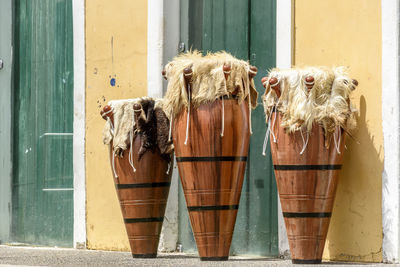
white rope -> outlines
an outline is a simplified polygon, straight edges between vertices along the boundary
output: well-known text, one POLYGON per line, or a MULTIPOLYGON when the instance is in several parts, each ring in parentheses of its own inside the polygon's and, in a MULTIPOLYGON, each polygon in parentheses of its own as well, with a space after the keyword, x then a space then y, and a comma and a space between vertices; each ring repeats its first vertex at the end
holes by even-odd
MULTIPOLYGON (((224 94, 221 98, 222 104, 222 116, 221 121, 222 119, 221 124, 221 137, 225 136, 224 135, 224 94)), ((226 94, 228 91, 227 87, 227 83, 226 79, 224 79, 225 91, 226 94)), ((230 74, 230 70, 229 72, 224 71, 224 73, 229 74, 230 74)))
MULTIPOLYGON (((222 114, 221 131, 221 137, 225 136, 224 135, 224 94, 222 97, 222 114)), ((224 80, 225 90, 225 94, 228 94, 227 82, 226 78, 224 80)), ((225 76, 225 74, 228 75, 230 75, 231 71, 230 70, 228 71, 224 71, 223 70, 225 78, 226 77, 228 76, 225 76)))
POLYGON ((187 144, 189 133, 189 127, 190 111, 190 107, 191 93, 191 89, 189 85, 188 86, 189 90, 188 91, 189 97, 188 102, 189 100, 187 111, 187 117, 186 134, 186 138, 184 144, 184 145, 188 145, 187 144))
POLYGON ((257 75, 257 72, 256 72, 250 69, 252 68, 248 67, 247 69, 249 74, 252 74, 253 76, 253 77, 257 75))
POLYGON ((274 118, 271 129, 270 130, 271 133, 273 137, 273 142, 276 143, 277 143, 277 139, 274 133, 274 129, 276 120, 276 118, 278 111, 278 106, 280 102, 280 98, 279 97, 276 103, 277 104, 274 104, 272 111, 274 111, 275 115, 274 113, 274 118))
POLYGON ((335 147, 338 154, 341 154, 340 150, 341 132, 340 126, 338 126, 338 139, 339 139, 337 142, 336 137, 336 130, 333 136, 335 144, 335 147))
POLYGON ((265 156, 266 156, 266 150, 269 137, 270 128, 271 118, 272 112, 270 112, 270 113, 267 120, 268 121, 268 125, 265 136, 263 146, 262 155, 265 156))
POLYGON ((110 151, 112 151, 111 155, 112 157, 112 167, 113 173, 115 178, 118 178, 117 171, 116 173, 115 166, 115 155, 111 146, 111 142, 110 145, 110 151))
POLYGON ((277 143, 277 139, 274 133, 274 128, 276 120, 277 112, 278 112, 276 106, 275 107, 274 114, 274 118, 271 129, 270 130, 271 133, 273 137, 273 142, 276 143, 277 143))
MULTIPOLYGON (((111 109, 108 111, 103 113, 102 115, 103 119, 105 116, 113 111, 113 109, 111 109)), ((108 115, 107 118, 109 118, 108 115)))
POLYGON ((248 97, 249 113, 249 125, 250 135, 254 134, 253 133, 252 129, 251 112, 251 103, 250 86, 250 79, 247 75, 247 85, 248 97))
POLYGON ((307 138, 305 141, 302 130, 300 127, 300 131, 303 142, 303 147, 300 153, 302 155, 304 152, 308 144, 309 138, 309 133, 307 130, 307 138))
MULTIPOLYGON (((314 85, 315 83, 315 81, 309 82, 307 82, 304 78, 303 81, 306 86, 309 85, 314 85)), ((307 87, 307 89, 308 89, 308 88, 307 87)))
POLYGON ((110 130, 113 137, 114 137, 114 127, 112 122, 110 118, 107 116, 107 121, 110 125, 110 130))
MULTIPOLYGON (((111 142, 109 148, 111 153, 112 159, 112 167, 113 173, 115 178, 118 178, 117 171, 116 173, 115 166, 115 154, 111 145, 111 142)), ((110 125, 110 130, 113 137, 114 137, 114 126, 110 118, 110 117, 107 116, 107 121, 110 125)), ((104 113, 103 113, 102 117, 103 117, 108 114, 112 112, 112 109, 108 111, 104 113)))
POLYGON ((134 167, 133 160, 133 145, 134 147, 133 142, 133 129, 131 129, 129 133, 130 137, 130 146, 128 160, 129 158, 129 164, 131 165, 133 172, 136 172, 136 168, 134 167))
POLYGON ((274 87, 279 84, 280 80, 281 79, 277 78, 277 82, 273 84, 270 84, 271 90, 273 86, 274 87))
POLYGON ((225 136, 224 135, 224 96, 222 96, 222 116, 221 121, 222 119, 221 125, 222 123, 221 128, 221 137, 225 136))
POLYGON ((173 112, 171 109, 170 121, 169 130, 168 141, 171 141, 172 131, 172 126, 173 116, 173 112))

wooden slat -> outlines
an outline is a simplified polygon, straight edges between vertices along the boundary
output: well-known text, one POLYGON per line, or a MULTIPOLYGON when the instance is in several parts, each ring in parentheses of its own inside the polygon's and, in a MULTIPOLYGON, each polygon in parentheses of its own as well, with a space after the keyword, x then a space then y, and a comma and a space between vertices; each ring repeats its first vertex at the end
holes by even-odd
POLYGON ((1 123, 0 138, 0 146, 2 150, 0 154, 0 171, 1 175, 0 184, 0 239, 4 242, 9 241, 10 228, 11 222, 11 215, 9 207, 11 200, 12 160, 12 129, 11 125, 12 119, 12 111, 13 103, 11 102, 12 96, 12 87, 11 83, 12 71, 12 1, 0 1, 0 34, 1 38, 0 45, 0 59, 3 60, 3 67, 0 71, 0 119, 1 123))

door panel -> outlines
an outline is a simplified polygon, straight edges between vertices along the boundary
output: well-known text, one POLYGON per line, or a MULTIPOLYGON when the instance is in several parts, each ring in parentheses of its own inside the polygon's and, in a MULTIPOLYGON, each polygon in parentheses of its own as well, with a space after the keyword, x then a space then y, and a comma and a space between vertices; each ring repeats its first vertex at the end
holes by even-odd
POLYGON ((248 59, 249 39, 248 41, 249 31, 248 25, 249 21, 249 1, 237 0, 223 1, 219 0, 215 1, 211 0, 204 0, 203 9, 203 38, 201 50, 205 52, 208 51, 216 51, 225 50, 231 53, 235 56, 241 59, 248 59))
MULTIPOLYGON (((266 131, 266 126, 261 97, 265 90, 261 83, 261 78, 267 75, 267 70, 275 66, 275 30, 276 12, 275 1, 253 0, 250 3, 250 19, 249 25, 250 29, 249 44, 249 58, 250 63, 258 68, 258 74, 254 79, 257 90, 259 94, 257 107, 252 113, 253 134, 250 140, 249 162, 247 168, 247 177, 245 181, 248 198, 245 203, 248 204, 248 217, 240 222, 246 221, 246 227, 244 231, 248 233, 249 238, 247 253, 271 256, 278 255, 278 225, 277 216, 278 212, 277 207, 277 188, 272 163, 271 153, 269 151, 269 145, 265 156, 262 155, 262 148, 266 131)), ((234 243, 239 252, 245 252, 240 243, 240 239, 234 239, 234 243)), ((241 225, 237 223, 235 230, 241 225)))
POLYGON ((12 121, 12 91, 11 87, 12 59, 12 0, 4 0, 0 2, 0 59, 2 62, 2 66, 0 65, 0 146, 1 150, 0 157, 0 235, 0 241, 6 242, 9 241, 9 237, 11 221, 10 204, 11 206, 11 191, 12 169, 12 129, 11 125, 12 121))
POLYGON ((15 55, 15 70, 14 79, 15 95, 14 110, 15 130, 14 155, 13 204, 12 213, 13 226, 12 231, 14 241, 33 244, 65 246, 72 246, 73 230, 73 176, 72 153, 73 101, 73 63, 72 20, 72 0, 20 0, 15 2, 15 25, 14 29, 15 55))
MULTIPOLYGON (((275 0, 207 0, 195 1, 191 0, 187 8, 187 16, 181 16, 181 23, 189 23, 189 33, 180 35, 189 37, 181 40, 189 47, 201 50, 205 53, 209 51, 226 50, 240 59, 249 60, 251 64, 256 66, 259 71, 255 79, 257 89, 259 93, 258 106, 252 113, 253 134, 251 138, 248 162, 231 249, 231 254, 240 254, 272 256, 278 255, 277 203, 277 195, 272 163, 269 150, 266 157, 261 156, 266 127, 261 98, 261 94, 265 91, 260 82, 262 76, 266 76, 266 70, 275 66, 275 0)), ((191 230, 183 193, 180 186, 179 223, 179 241, 185 252, 196 252, 195 242, 191 230)))

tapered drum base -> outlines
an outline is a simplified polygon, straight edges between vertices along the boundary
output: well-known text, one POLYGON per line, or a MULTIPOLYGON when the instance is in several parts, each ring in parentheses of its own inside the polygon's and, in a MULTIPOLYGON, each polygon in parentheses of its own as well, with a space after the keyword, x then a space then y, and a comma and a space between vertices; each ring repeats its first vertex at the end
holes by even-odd
MULTIPOLYGON (((168 162, 162 158, 158 148, 145 152, 139 162, 138 157, 138 152, 140 148, 142 140, 141 136, 137 135, 134 139, 133 146, 133 164, 136 169, 135 173, 129 162, 129 148, 123 152, 123 158, 115 157, 114 161, 116 174, 119 175, 114 180, 131 249, 133 258, 155 258, 157 254, 158 245, 168 196, 171 178, 171 170, 167 174, 168 168, 168 162)), ((112 166, 112 161, 113 153, 110 152, 112 166)))
POLYGON ((240 104, 234 99, 224 99, 224 116, 222 116, 222 104, 220 100, 191 109, 189 119, 189 131, 186 145, 185 145, 187 121, 187 110, 185 109, 174 119, 173 138, 177 162, 192 228, 201 260, 227 260, 231 243, 238 209, 249 145, 248 103, 244 101, 240 104), (224 122, 224 130, 222 133, 222 118, 224 122))
POLYGON ((321 264, 322 260, 321 259, 317 260, 304 260, 296 259, 292 259, 292 263, 295 264, 321 264))
POLYGON ((287 232, 292 259, 293 263, 300 264, 321 263, 327 233, 334 202, 339 172, 342 165, 342 159, 344 144, 343 135, 342 129, 338 128, 331 141, 329 148, 325 147, 325 139, 323 129, 315 123, 310 134, 298 132, 287 134, 281 126, 281 114, 278 113, 273 131, 276 137, 277 142, 271 141, 271 150, 278 190, 287 232))
POLYGON ((226 261, 228 260, 228 256, 224 257, 200 257, 200 260, 203 261, 226 261))
POLYGON ((156 258, 157 256, 157 254, 132 254, 133 258, 156 258))

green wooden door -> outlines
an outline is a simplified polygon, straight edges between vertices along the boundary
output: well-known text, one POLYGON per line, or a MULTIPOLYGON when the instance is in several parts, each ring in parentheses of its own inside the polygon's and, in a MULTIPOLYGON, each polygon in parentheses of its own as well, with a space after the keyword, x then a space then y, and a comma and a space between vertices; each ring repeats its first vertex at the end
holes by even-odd
MULTIPOLYGON (((248 60, 260 70, 255 78, 256 87, 260 95, 258 99, 258 107, 252 113, 253 134, 251 138, 248 162, 231 249, 231 255, 251 255, 278 256, 277 195, 271 157, 268 151, 266 157, 262 156, 262 149, 266 128, 262 105, 261 96, 264 91, 260 81, 262 77, 266 75, 266 70, 275 66, 275 42, 276 0, 193 0, 189 1, 181 0, 181 40, 189 48, 202 50, 203 52, 225 50, 241 59, 248 60)), ((180 187, 179 220, 179 242, 185 252, 192 252, 196 250, 193 236, 182 190, 180 187)))
POLYGON ((12 208, 12 241, 34 244, 71 247, 73 239, 73 173, 72 158, 73 106, 73 65, 72 0, 16 0, 14 8, 15 12, 14 25, 14 165, 12 208))

